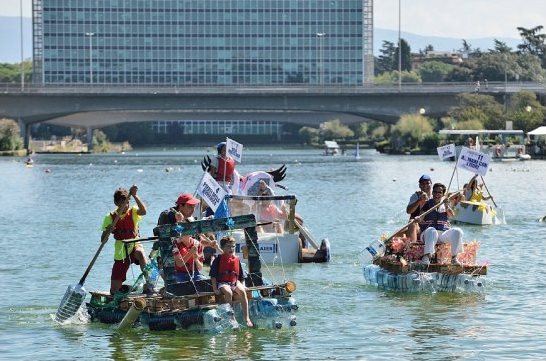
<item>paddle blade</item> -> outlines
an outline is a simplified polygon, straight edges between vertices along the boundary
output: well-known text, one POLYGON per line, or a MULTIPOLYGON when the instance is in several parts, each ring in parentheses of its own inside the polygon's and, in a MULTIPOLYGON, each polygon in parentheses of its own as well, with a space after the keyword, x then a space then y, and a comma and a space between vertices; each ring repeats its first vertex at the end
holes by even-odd
POLYGON ((494 224, 506 224, 506 221, 504 212, 502 208, 496 208, 495 211, 496 211, 496 215, 494 217, 494 224))
POLYGON ((64 295, 55 316, 55 321, 61 323, 65 321, 69 318, 75 315, 78 310, 83 302, 86 296, 86 292, 82 285, 79 284, 75 285, 70 285, 64 295))

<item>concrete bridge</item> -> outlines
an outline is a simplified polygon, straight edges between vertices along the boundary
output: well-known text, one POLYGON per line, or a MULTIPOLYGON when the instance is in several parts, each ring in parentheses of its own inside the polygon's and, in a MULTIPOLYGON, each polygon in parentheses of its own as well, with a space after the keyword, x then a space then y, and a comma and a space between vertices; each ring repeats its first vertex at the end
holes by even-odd
MULTIPOLYGON (((422 108, 428 116, 444 116, 456 103, 456 94, 474 92, 474 83, 425 83, 420 85, 343 87, 339 86, 307 87, 303 86, 261 87, 257 86, 207 87, 115 86, 95 85, 82 87, 56 86, 27 86, 23 89, 14 84, 0 84, 0 116, 17 119, 27 140, 27 126, 41 121, 66 126, 87 128, 89 141, 92 129, 125 122, 166 120, 269 120, 306 125, 317 125, 324 121, 336 118, 347 124, 371 120, 395 123, 402 114, 417 113, 422 108)), ((545 94, 546 89, 543 83, 496 83, 490 82, 487 89, 481 88, 480 93, 490 94, 501 99, 506 95, 524 90, 545 94)))

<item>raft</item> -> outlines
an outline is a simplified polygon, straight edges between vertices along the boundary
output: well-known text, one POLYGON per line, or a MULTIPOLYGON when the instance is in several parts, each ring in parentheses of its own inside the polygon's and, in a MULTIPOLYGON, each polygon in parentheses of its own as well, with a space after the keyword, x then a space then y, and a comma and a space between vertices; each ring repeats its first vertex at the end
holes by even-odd
POLYGON ((462 265, 450 265, 451 252, 449 244, 438 244, 431 264, 425 266, 419 262, 423 253, 423 244, 413 243, 402 237, 394 237, 386 247, 386 255, 382 254, 375 257, 372 264, 363 265, 363 275, 366 283, 386 290, 402 292, 417 292, 428 293, 443 292, 466 293, 483 293, 486 289, 486 277, 488 268, 486 264, 476 264, 476 256, 480 244, 476 241, 465 244, 465 252, 458 255, 462 265))
MULTIPOLYGON (((244 229, 248 250, 258 250, 257 244, 256 221, 254 215, 242 215, 233 217, 157 226, 154 230, 162 261, 162 275, 165 286, 152 294, 143 294, 141 289, 125 293, 118 293, 113 297, 108 292, 98 291, 91 292, 91 300, 86 305, 87 311, 92 321, 121 326, 126 324, 145 327, 152 331, 175 330, 195 330, 205 332, 219 332, 240 328, 239 322, 242 318, 240 303, 232 305, 224 302, 223 297, 212 292, 211 280, 176 282, 174 272, 174 260, 172 254, 172 238, 199 233, 224 231, 229 232, 238 229, 244 229)), ((295 284, 290 281, 280 284, 266 284, 262 278, 260 256, 257 251, 250 251, 247 258, 249 273, 245 280, 249 305, 249 315, 255 327, 280 329, 295 326, 297 322, 296 317, 298 306, 292 295, 296 288, 295 284)))

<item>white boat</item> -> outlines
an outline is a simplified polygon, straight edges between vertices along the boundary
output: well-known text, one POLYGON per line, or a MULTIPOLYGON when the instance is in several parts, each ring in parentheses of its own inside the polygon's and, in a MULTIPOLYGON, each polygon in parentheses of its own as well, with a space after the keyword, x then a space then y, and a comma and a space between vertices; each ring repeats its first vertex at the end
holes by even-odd
MULTIPOLYGON (((312 235, 296 216, 295 207, 297 201, 295 195, 261 196, 248 196, 230 195, 229 200, 230 216, 246 214, 254 214, 258 223, 257 227, 259 252, 262 261, 268 265, 275 264, 307 263, 314 262, 321 263, 330 261, 330 245, 328 239, 324 239, 318 244, 312 235)), ((256 250, 249 250, 246 245, 245 234, 243 230, 232 232, 232 236, 236 239, 236 252, 240 257, 245 258, 256 250)))
POLYGON ((337 142, 335 141, 324 141, 324 151, 323 155, 330 156, 334 156, 341 155, 341 150, 337 142))
POLYGON ((460 153, 461 143, 465 143, 470 138, 475 142, 474 145, 469 145, 474 149, 490 156, 493 161, 520 161, 532 159, 527 153, 525 145, 525 135, 523 130, 451 130, 443 129, 438 133, 446 138, 446 144, 455 142, 456 146, 456 150, 457 158, 460 153))
POLYGON ((457 222, 460 222, 478 225, 490 225, 495 223, 495 218, 497 214, 496 210, 490 205, 484 202, 466 201, 460 201, 454 208, 454 217, 451 219, 457 222))

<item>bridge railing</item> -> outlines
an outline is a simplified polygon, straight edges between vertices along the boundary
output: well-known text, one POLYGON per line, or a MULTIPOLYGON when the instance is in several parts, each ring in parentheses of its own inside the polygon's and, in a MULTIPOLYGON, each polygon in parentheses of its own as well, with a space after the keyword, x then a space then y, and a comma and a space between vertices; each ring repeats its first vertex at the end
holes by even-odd
MULTIPOLYGON (((306 84, 280 85, 274 86, 266 85, 262 86, 258 85, 201 85, 203 86, 181 84, 169 85, 149 85, 145 84, 131 85, 117 85, 96 83, 87 85, 77 84, 39 84, 27 83, 22 86, 18 83, 0 83, 0 94, 19 94, 23 93, 34 94, 76 93, 89 94, 164 94, 241 94, 257 92, 265 93, 324 94, 349 94, 354 93, 358 94, 373 93, 428 93, 432 92, 447 93, 468 93, 476 91, 474 82, 430 82, 417 84, 403 83, 400 87, 396 84, 392 85, 379 85, 369 84, 357 86, 323 85, 319 86, 306 84)), ((541 93, 546 93, 546 84, 538 82, 489 82, 487 86, 482 85, 478 91, 485 93, 501 93, 506 92, 511 93, 526 90, 541 93)))

